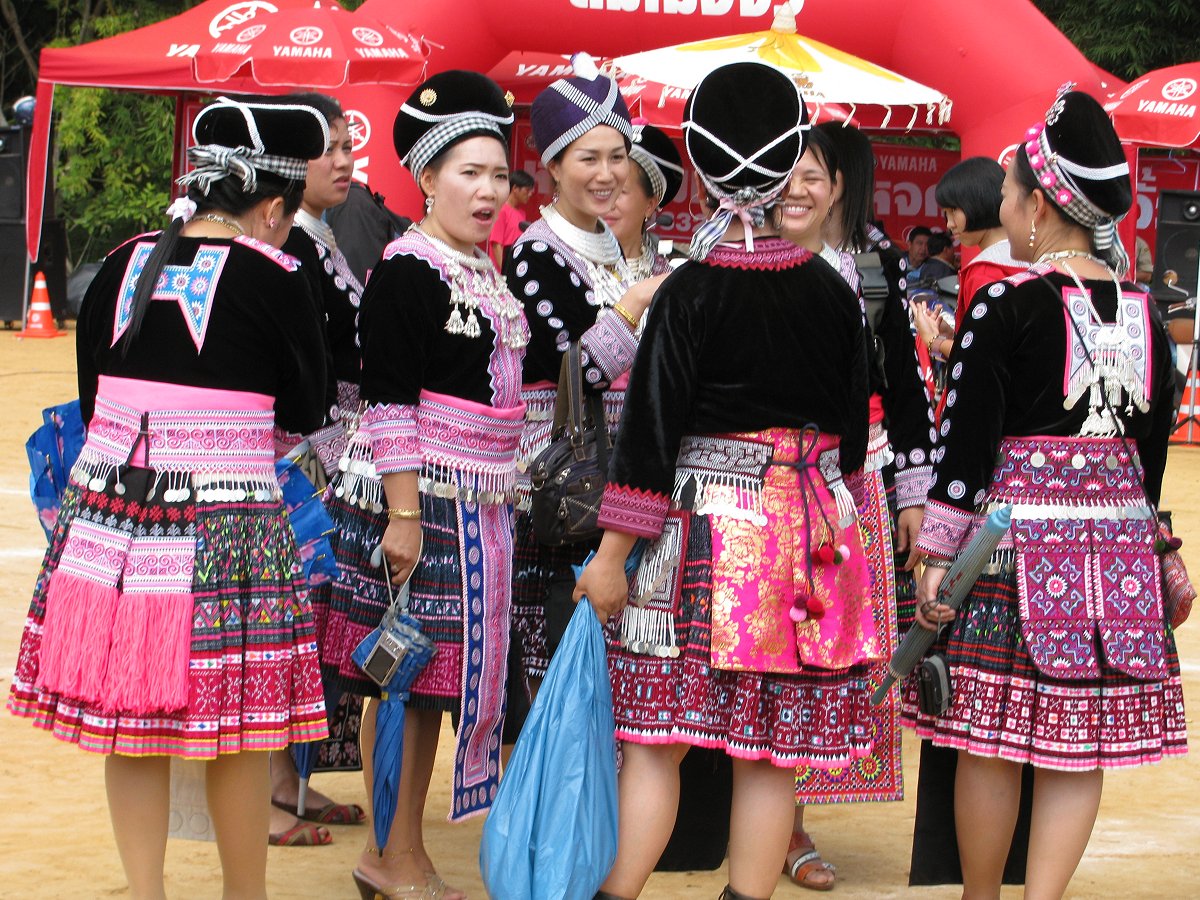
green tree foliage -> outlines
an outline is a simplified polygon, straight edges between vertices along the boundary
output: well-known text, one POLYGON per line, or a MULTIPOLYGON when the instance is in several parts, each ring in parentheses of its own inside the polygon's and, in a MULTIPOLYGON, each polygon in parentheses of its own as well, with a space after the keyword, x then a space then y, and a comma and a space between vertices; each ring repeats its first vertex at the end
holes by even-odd
MULTIPOLYGON (((56 189, 55 214, 66 222, 69 264, 100 258, 127 236, 161 226, 169 196, 175 101, 171 98, 99 89, 58 87, 55 94, 55 127, 52 160, 56 189)), ((71 46, 115 35, 177 14, 195 3, 127 0, 0 0, 3 62, 3 108, 8 110, 15 99, 36 90, 36 54, 42 47, 71 46), (11 24, 20 21, 19 31, 11 24)))
POLYGON ((163 227, 165 209, 169 202, 175 105, 171 98, 88 88, 63 90, 56 142, 56 177, 58 215, 67 223, 70 258, 81 261, 100 258, 128 235, 163 227))
POLYGON ((1200 4, 1193 0, 1036 0, 1036 5, 1081 51, 1090 61, 1127 81, 1131 81, 1144 72, 1181 63, 1200 60, 1200 4))

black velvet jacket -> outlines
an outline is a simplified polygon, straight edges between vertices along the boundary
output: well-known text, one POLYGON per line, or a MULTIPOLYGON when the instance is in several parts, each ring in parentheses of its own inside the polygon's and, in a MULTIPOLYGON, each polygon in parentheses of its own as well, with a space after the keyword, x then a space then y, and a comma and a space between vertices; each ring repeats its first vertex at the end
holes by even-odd
POLYGON ((361 350, 359 346, 358 323, 361 290, 358 284, 349 282, 337 271, 331 249, 297 224, 292 228, 283 250, 301 261, 301 270, 310 281, 310 288, 315 299, 327 338, 330 365, 337 381, 359 384, 361 376, 361 350))
MULTIPOLYGON (((1068 323, 1062 298, 1063 288, 1075 288, 1072 278, 1052 271, 1043 278, 1019 276, 981 288, 972 299, 949 360, 950 374, 930 501, 971 512, 991 481, 999 441, 1004 437, 1074 436, 1079 433, 1090 410, 1086 391, 1072 409, 1063 409, 1068 323)), ((1146 490, 1152 502, 1158 503, 1173 415, 1174 368, 1165 332, 1151 301, 1152 326, 1149 343, 1151 377, 1149 411, 1127 413, 1124 399, 1114 409, 1126 426, 1125 435, 1139 454, 1144 469, 1146 490)), ((1110 280, 1083 281, 1100 319, 1111 323, 1116 317, 1116 289, 1110 280)), ((1141 294, 1141 289, 1124 282, 1122 292, 1141 294)))
POLYGON ((887 239, 874 249, 880 254, 889 291, 874 334, 882 349, 882 366, 872 369, 879 374, 872 387, 882 397, 889 442, 896 454, 895 465, 898 471, 930 464, 929 456, 934 444, 934 435, 929 434, 933 422, 932 409, 920 374, 904 285, 904 256, 887 239))
POLYGON ((373 270, 363 298, 360 315, 360 331, 363 355, 362 398, 369 404, 416 405, 422 389, 491 406, 496 405, 490 368, 497 341, 489 320, 481 310, 476 314, 482 333, 474 338, 448 333, 444 328, 452 309, 449 287, 431 263, 411 253, 425 244, 417 238, 403 236, 388 246, 382 259, 373 270))
POLYGON ((526 385, 547 381, 558 383, 562 358, 569 341, 581 341, 583 353, 583 389, 589 393, 607 391, 614 380, 627 371, 637 347, 636 340, 615 313, 607 323, 598 317, 606 299, 597 297, 587 266, 572 248, 548 227, 544 220, 538 220, 526 230, 514 245, 505 267, 505 274, 514 295, 524 304, 531 335, 524 362, 523 380, 526 385))
POLYGON ((152 300, 137 337, 126 354, 122 352, 124 340, 113 345, 114 316, 127 266, 137 244, 155 241, 154 233, 125 243, 108 256, 89 288, 80 311, 77 334, 78 377, 82 416, 89 423, 93 413, 99 375, 257 393, 275 397, 276 424, 287 430, 306 434, 321 426, 325 410, 326 371, 323 341, 307 279, 286 256, 283 263, 268 252, 237 240, 210 237, 181 239, 170 264, 190 267, 201 245, 229 248, 229 255, 220 273, 202 346, 198 351, 177 300, 152 300))
POLYGON ((610 483, 635 491, 670 497, 681 438, 685 435, 750 432, 772 427, 800 428, 811 423, 824 432, 841 436, 841 468, 848 473, 861 469, 866 450, 868 379, 862 315, 855 295, 834 269, 802 248, 780 239, 758 238, 753 255, 738 246, 718 245, 704 263, 687 262, 668 277, 655 296, 629 383, 624 414, 610 470, 610 483))

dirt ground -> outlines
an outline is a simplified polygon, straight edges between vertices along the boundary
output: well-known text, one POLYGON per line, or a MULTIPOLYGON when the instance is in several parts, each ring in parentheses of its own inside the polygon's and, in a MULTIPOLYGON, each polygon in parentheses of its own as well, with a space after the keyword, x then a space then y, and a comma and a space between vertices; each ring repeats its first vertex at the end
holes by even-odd
MULTIPOLYGON (((0 898, 96 898, 128 895, 106 813, 101 758, 70 747, 2 711, 0 715, 0 783, 10 825, 0 831, 0 898)), ((1200 758, 1195 755, 1157 765, 1109 775, 1098 824, 1068 896, 1075 898, 1146 898, 1198 896, 1200 819, 1196 803, 1200 758)), ((0 391, 7 412, 0 423, 0 680, 0 693, 7 698, 22 624, 45 544, 28 498, 24 440, 40 421, 40 409, 76 396, 72 337, 53 340, 20 340, 0 330, 0 391)), ((837 864, 840 875, 834 896, 842 898, 957 897, 956 887, 908 889, 907 880, 915 796, 917 746, 907 735, 904 748, 907 797, 903 802, 810 808, 807 821, 825 858, 837 864)), ((362 827, 333 827, 334 844, 318 848, 270 848, 268 877, 271 895, 279 900, 357 897, 349 875, 366 834, 362 827)), ((427 844, 443 876, 478 900, 485 896, 478 872, 479 819, 459 826, 447 824, 452 734, 445 731, 426 818, 427 844)), ((1194 575, 1200 573, 1200 448, 1176 447, 1171 450, 1163 506, 1174 510, 1176 531, 1185 538, 1184 555, 1194 575)), ((168 848, 168 894, 180 898, 215 898, 220 896, 219 866, 213 843, 172 839, 168 848)), ((725 882, 724 871, 655 875, 643 895, 647 898, 717 897, 725 882)), ((1200 620, 1185 627, 1179 638, 1193 747, 1198 736, 1195 710, 1200 702, 1200 620)), ((356 772, 318 776, 314 786, 344 801, 365 802, 361 778, 356 772)), ((781 879, 775 897, 815 896, 781 879)), ((1006 888, 1005 898, 1020 896, 1019 889, 1006 888)))

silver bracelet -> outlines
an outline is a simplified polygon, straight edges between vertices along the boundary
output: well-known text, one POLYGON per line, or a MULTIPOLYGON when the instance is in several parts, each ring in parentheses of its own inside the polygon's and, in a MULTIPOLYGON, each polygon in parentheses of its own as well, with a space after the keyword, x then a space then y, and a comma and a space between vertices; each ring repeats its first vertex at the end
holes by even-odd
POLYGON ((933 557, 926 557, 924 560, 924 566, 949 570, 953 567, 954 561, 953 559, 945 559, 933 557))

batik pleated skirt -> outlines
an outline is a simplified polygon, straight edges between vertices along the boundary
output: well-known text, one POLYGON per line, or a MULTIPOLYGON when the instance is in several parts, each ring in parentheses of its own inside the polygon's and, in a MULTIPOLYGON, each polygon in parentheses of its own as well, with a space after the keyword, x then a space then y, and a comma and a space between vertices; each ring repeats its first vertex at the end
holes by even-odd
POLYGON ((1000 444, 991 483, 981 505, 981 515, 1005 503, 1013 509, 1012 523, 991 562, 968 595, 949 632, 945 652, 952 678, 953 704, 934 721, 915 710, 914 684, 906 683, 905 719, 937 745, 1050 769, 1075 771, 1136 766, 1186 752, 1186 728, 1178 657, 1161 602, 1159 561, 1152 548, 1157 528, 1143 491, 1140 465, 1120 438, 1005 437, 1000 444))
MULTIPOLYGON (((498 788, 500 734, 504 718, 507 663, 511 623, 513 462, 524 408, 499 411, 440 395, 437 403, 423 395, 418 418, 422 447, 429 451, 418 478, 422 548, 409 582, 407 611, 437 648, 412 685, 407 702, 413 708, 457 712, 458 721, 451 817, 452 821, 485 812, 498 788), (480 460, 500 459, 493 471, 479 471, 480 460), (436 441, 437 461, 428 460, 436 441)), ((379 697, 379 687, 359 670, 350 654, 379 625, 392 600, 380 545, 387 523, 381 479, 375 472, 368 425, 350 441, 344 468, 331 485, 330 511, 337 527, 338 577, 334 584, 321 649, 323 672, 334 686, 359 694, 379 697)))
MULTIPOLYGON (((902 765, 899 702, 893 692, 871 710, 871 752, 847 766, 835 769, 804 767, 797 772, 796 793, 797 803, 814 804, 901 800, 904 794, 902 765)), ((911 574, 902 571, 894 559, 894 513, 890 512, 883 471, 877 467, 865 475, 864 503, 859 512, 864 551, 868 559, 872 611, 882 651, 889 658, 896 648, 898 586, 902 579, 911 582, 911 574)), ((886 675, 886 661, 871 664, 868 681, 872 692, 886 675)))
POLYGON ((904 683, 904 722, 936 745, 1040 767, 1068 771, 1137 766, 1186 753, 1186 725, 1179 662, 1172 633, 1166 635, 1168 677, 1160 681, 1139 680, 1105 665, 1099 678, 1059 680, 1040 671, 1031 659, 1021 631, 1015 573, 981 575, 949 630, 944 651, 951 670, 954 703, 942 717, 932 718, 917 712, 915 683, 911 677, 904 683))

